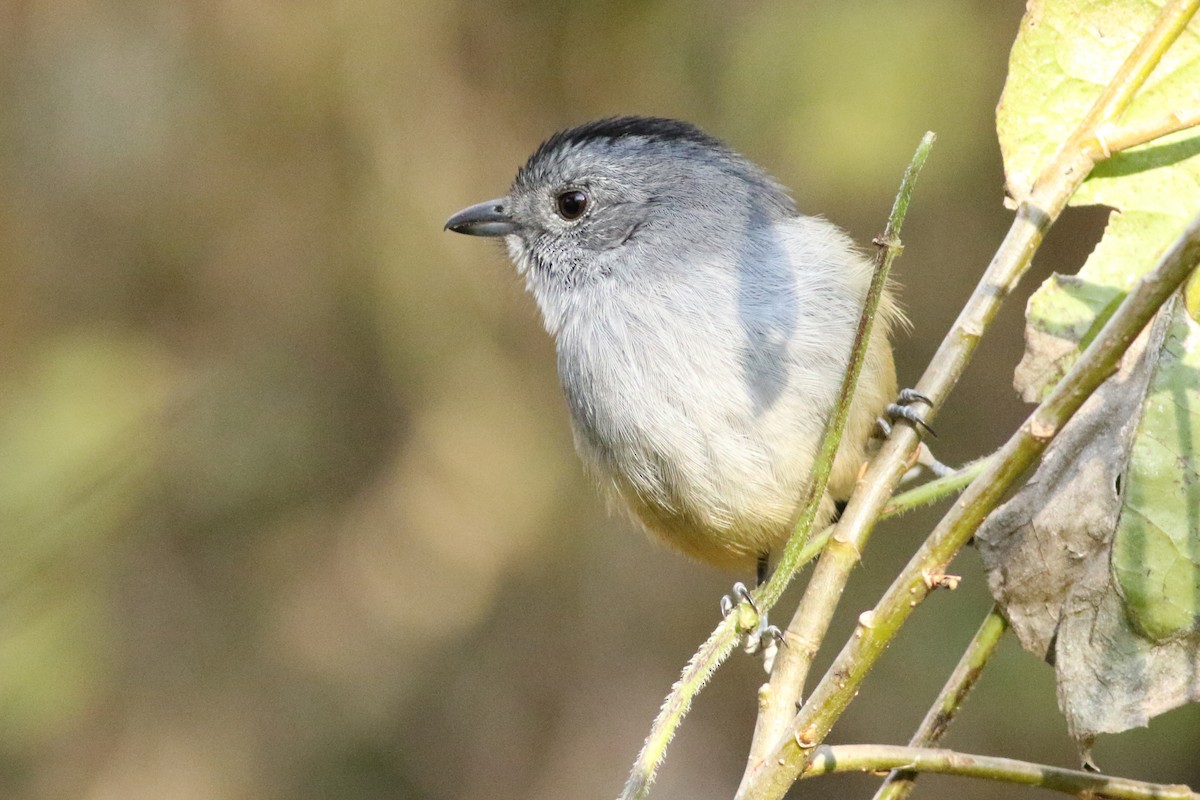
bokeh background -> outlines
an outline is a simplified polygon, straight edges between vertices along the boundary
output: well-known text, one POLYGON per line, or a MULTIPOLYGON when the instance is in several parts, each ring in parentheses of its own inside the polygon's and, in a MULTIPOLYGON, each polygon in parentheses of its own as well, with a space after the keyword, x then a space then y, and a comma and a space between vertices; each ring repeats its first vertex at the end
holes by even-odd
MULTIPOLYGON (((717 619, 717 599, 735 579, 660 550, 602 504, 580 473, 553 369, 552 347, 501 248, 440 230, 457 208, 501 194, 524 157, 553 129, 610 113, 650 113, 690 118, 745 152, 793 188, 802 210, 827 215, 866 243, 881 227, 903 167, 926 128, 940 135, 909 216, 898 274, 915 330, 897 343, 901 381, 914 383, 1008 225, 992 114, 1023 5, 1015 0, 792 2, 621 0, 568 4, 552 0, 284 2, 131 0, 0 1, 0 797, 26 799, 580 798, 614 796, 669 684, 717 619)), ((965 584, 926 603, 876 670, 832 740, 904 742, 990 604, 974 551, 955 564, 965 584)), ((1025 296, 1050 269, 1073 270, 1103 227, 1103 211, 1072 210, 1051 236, 1026 287, 1010 302, 938 421, 940 457, 958 462, 994 449, 1025 412, 1010 389, 1025 296)), ((1075 765, 1048 668, 1007 641, 946 742, 955 748, 1075 765)), ((724 668, 676 739, 655 795, 662 798, 729 797, 740 775, 761 674, 745 656, 724 668)), ((1104 769, 1146 779, 1200 783, 1198 710, 1188 707, 1096 747, 1104 769)), ((854 578, 829 640, 837 646, 930 527, 928 513, 882 527, 854 578)), ((1019 789, 927 777, 919 791, 941 798, 1017 796, 1019 789)), ((868 796, 877 779, 834 777, 797 786, 793 796, 868 796)))

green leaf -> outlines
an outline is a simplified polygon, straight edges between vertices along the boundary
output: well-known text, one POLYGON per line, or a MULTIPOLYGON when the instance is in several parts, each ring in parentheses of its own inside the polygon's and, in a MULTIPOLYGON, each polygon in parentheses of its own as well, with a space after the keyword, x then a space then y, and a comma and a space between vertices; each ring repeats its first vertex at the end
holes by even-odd
MULTIPOLYGON (((1055 665, 1058 697, 1070 731, 1085 751, 1098 734, 1119 732, 1147 724, 1154 717, 1200 697, 1200 679, 1195 670, 1200 634, 1182 635, 1162 642, 1148 638, 1143 629, 1171 615, 1137 609, 1131 613, 1113 570, 1113 544, 1130 494, 1146 493, 1130 486, 1129 456, 1142 419, 1141 409, 1160 366, 1158 357, 1178 320, 1169 314, 1158 318, 1131 348, 1118 373, 1100 387, 1048 447, 1033 477, 985 521, 976 538, 992 592, 1024 648, 1055 665)), ((1185 509, 1188 498, 1162 499, 1168 488, 1142 508, 1164 501, 1185 509)), ((1175 614, 1175 622, 1182 631, 1184 614, 1175 614)), ((1121 562, 1136 569, 1137 557, 1121 562)))
MULTIPOLYGON (((1027 351, 1016 377, 1018 391, 1030 402, 1041 398, 1062 376, 1089 341, 1088 332, 1098 330, 1112 301, 1144 273, 1200 206, 1200 132, 1189 129, 1124 152, 1098 165, 1069 203, 1076 205, 1106 204, 1123 213, 1111 215, 1103 240, 1072 282, 1056 275, 1033 295, 1027 309, 1027 351)), ((996 115, 1009 195, 1018 201, 1027 196, 1034 180, 1076 128, 1132 48, 1152 24, 1163 4, 1140 0, 1037 0, 1031 2, 1010 57, 1010 72, 996 115)), ((1122 125, 1158 120, 1173 112, 1200 106, 1200 23, 1195 19, 1166 55, 1118 123, 1122 125)))
MULTIPOLYGON (((1017 201, 1027 196, 1034 180, 1074 131, 1143 34, 1150 28, 1164 4, 1147 0, 1031 0, 1010 57, 1008 78, 997 111, 997 125, 1009 193, 1017 201)), ((1200 208, 1200 161, 1194 158, 1200 150, 1200 133, 1185 131, 1119 154, 1097 168, 1070 202, 1074 205, 1104 204, 1123 210, 1155 211, 1180 217, 1182 208, 1200 208)), ((1118 123, 1124 125, 1157 120, 1172 112, 1200 106, 1200 24, 1194 19, 1168 52, 1118 123)))
POLYGON ((1141 211, 1113 212, 1102 239, 1075 276, 1054 274, 1031 297, 1027 305, 1026 350, 1014 376, 1014 386, 1027 402, 1039 402, 1066 372, 1102 326, 1141 272, 1149 268, 1148 260, 1164 250, 1178 235, 1183 222, 1177 217, 1141 211))
POLYGON ((1183 303, 1177 303, 1157 367, 1143 402, 1142 417, 1131 450, 1130 464, 1125 477, 1127 489, 1113 545, 1112 567, 1131 622, 1145 637, 1162 642, 1193 632, 1200 617, 1200 469, 1197 460, 1200 455, 1200 326, 1189 316, 1183 303))

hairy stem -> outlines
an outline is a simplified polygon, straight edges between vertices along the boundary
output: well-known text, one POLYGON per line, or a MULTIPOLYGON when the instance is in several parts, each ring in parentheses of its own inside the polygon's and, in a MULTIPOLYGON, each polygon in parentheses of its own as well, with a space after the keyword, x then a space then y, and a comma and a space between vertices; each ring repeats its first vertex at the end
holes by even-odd
POLYGON ((880 516, 881 520, 897 516, 918 508, 930 505, 947 496, 962 490, 968 485, 989 465, 991 456, 972 461, 950 474, 923 484, 894 497, 884 507, 880 516))

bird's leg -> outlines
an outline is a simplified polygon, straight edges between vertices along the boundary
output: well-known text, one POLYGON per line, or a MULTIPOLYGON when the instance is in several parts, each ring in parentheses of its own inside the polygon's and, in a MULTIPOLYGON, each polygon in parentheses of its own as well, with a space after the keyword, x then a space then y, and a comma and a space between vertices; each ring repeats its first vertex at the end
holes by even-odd
MULTIPOLYGON (((877 418, 877 424, 884 437, 890 436, 893 422, 902 419, 907 420, 917 427, 919 434, 922 429, 936 438, 937 434, 924 420, 921 412, 911 405, 920 401, 932 407, 932 400, 912 389, 905 388, 901 390, 895 403, 890 404, 885 408, 884 417, 877 418)), ((954 472, 953 468, 946 465, 936 458, 926 443, 922 441, 915 452, 911 470, 901 479, 903 483, 914 478, 921 467, 937 477, 943 477, 954 472)))
POLYGON ((936 458, 926 443, 921 441, 914 455, 912 471, 916 471, 923 468, 938 478, 945 477, 956 472, 955 468, 945 464, 936 458))
MULTIPOLYGON (((786 644, 783 633, 778 627, 769 624, 767 614, 759 611, 745 585, 738 581, 733 587, 731 594, 723 596, 721 600, 721 608, 723 616, 727 616, 734 611, 738 603, 745 601, 754 612, 757 618, 757 624, 752 628, 743 632, 742 644, 744 651, 750 654, 761 653, 765 671, 770 674, 780 643, 786 644)), ((761 586, 766 582, 770 574, 769 554, 763 553, 758 556, 756 567, 756 587, 761 586)))

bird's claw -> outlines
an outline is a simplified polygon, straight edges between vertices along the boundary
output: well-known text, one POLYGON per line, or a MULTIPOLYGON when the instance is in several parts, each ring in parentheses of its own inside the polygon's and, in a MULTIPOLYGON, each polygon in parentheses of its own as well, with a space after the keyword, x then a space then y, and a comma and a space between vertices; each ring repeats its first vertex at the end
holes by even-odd
POLYGON ((763 667, 767 674, 771 673, 780 645, 787 646, 786 638, 784 633, 781 629, 774 625, 767 624, 765 618, 759 627, 745 635, 743 643, 743 650, 749 654, 760 654, 763 662, 763 667))
POLYGON ((747 652, 752 654, 761 650, 765 652, 768 648, 773 648, 779 645, 786 646, 786 634, 777 626, 769 624, 760 627, 747 636, 744 648, 747 652))
POLYGON ((920 402, 932 407, 932 400, 926 396, 912 389, 906 388, 900 391, 895 402, 885 408, 886 419, 880 419, 886 435, 890 435, 891 427, 889 423, 902 419, 909 421, 919 428, 922 428, 935 438, 937 438, 937 434, 925 421, 921 412, 911 405, 920 402))
POLYGON ((723 617, 728 617, 741 602, 747 603, 757 616, 759 614, 758 609, 752 597, 750 592, 744 584, 739 581, 734 584, 731 590, 731 594, 722 596, 720 603, 721 613, 723 617))
POLYGON ((927 396, 910 388, 902 388, 898 394, 897 403, 904 405, 910 404, 917 401, 923 402, 931 407, 933 406, 933 401, 927 396))

